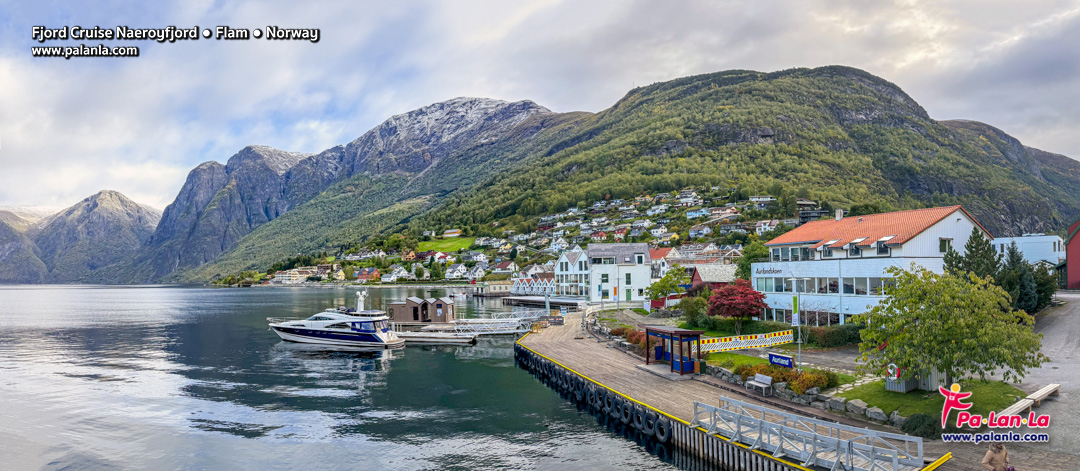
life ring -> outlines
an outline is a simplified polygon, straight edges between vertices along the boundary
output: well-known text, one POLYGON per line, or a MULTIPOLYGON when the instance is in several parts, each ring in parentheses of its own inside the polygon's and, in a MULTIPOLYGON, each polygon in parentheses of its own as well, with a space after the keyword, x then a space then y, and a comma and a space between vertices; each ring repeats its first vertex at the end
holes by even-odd
POLYGON ((633 410, 633 427, 640 431, 644 428, 645 418, 645 408, 637 403, 633 410))
POLYGON ((653 410, 648 410, 645 415, 644 426, 643 424, 642 432, 647 436, 653 436, 656 432, 658 415, 653 410))
POLYGON ((670 437, 671 433, 671 422, 665 417, 660 417, 656 420, 655 429, 655 437, 659 443, 666 443, 670 437))
POLYGON ((620 421, 624 424, 630 424, 631 421, 634 415, 634 410, 631 403, 628 401, 624 401, 622 408, 620 412, 620 421))

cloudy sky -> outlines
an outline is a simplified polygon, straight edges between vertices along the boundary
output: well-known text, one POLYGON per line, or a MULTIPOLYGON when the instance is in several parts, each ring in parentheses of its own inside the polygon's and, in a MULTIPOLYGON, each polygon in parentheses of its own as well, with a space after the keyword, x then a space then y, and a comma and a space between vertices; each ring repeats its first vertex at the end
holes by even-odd
POLYGON ((101 189, 116 189, 143 203, 162 208, 173 200, 190 168, 209 159, 223 162, 246 144, 262 144, 288 150, 314 152, 350 141, 389 116, 456 96, 480 96, 510 100, 531 99, 556 111, 599 111, 609 106, 633 87, 693 74, 737 68, 765 71, 836 64, 860 67, 900 85, 937 119, 967 118, 991 123, 1035 147, 1080 158, 1080 1, 906 1, 889 3, 857 1, 725 2, 611 1, 245 2, 196 0, 179 2, 18 2, 0 1, 0 204, 67 206, 101 189), (236 28, 320 28, 321 41, 187 41, 161 44, 147 41, 51 41, 41 45, 31 38, 34 25, 149 28, 227 25, 236 28), (79 43, 140 46, 139 58, 32 58, 30 47, 79 43))

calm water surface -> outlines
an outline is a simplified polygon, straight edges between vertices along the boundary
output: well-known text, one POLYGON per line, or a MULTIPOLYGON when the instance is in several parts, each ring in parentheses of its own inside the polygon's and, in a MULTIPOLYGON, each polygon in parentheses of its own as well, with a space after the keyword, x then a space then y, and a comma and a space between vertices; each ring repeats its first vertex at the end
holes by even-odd
MULTIPOLYGON (((355 304, 354 289, 283 288, 226 289, 165 287, 50 287, 0 287, 0 469, 166 469, 189 468, 240 469, 301 468, 344 469, 673 469, 636 443, 613 433, 513 364, 512 339, 486 340, 473 347, 410 347, 390 352, 333 351, 280 341, 265 325, 267 316, 306 316, 329 307, 355 304)), ((443 295, 444 290, 372 289, 368 305, 380 308, 405 296, 443 295)), ((469 316, 482 316, 503 309, 497 299, 470 299, 465 309, 469 316)))

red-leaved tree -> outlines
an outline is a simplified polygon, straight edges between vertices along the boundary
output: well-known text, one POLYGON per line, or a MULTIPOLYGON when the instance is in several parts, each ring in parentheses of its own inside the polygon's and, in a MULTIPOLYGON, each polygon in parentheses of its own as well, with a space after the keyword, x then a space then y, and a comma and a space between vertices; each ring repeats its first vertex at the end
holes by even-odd
POLYGON ((735 319, 735 327, 737 335, 741 334, 741 327, 743 321, 752 317, 762 315, 763 311, 767 306, 764 302, 765 296, 754 289, 748 280, 736 279, 734 283, 717 289, 710 298, 707 312, 708 316, 717 316, 735 319))

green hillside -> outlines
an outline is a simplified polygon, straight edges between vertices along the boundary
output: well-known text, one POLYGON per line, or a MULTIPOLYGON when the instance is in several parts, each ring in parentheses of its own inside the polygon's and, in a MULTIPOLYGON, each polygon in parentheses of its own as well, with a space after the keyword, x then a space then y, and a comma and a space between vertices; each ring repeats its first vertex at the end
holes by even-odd
POLYGON ((608 109, 598 113, 546 113, 532 116, 498 138, 478 138, 419 171, 359 176, 332 186, 316 197, 253 231, 212 263, 172 275, 172 279, 198 281, 251 268, 262 268, 298 253, 339 250, 364 243, 372 237, 410 229, 414 237, 427 230, 466 229, 469 235, 493 235, 506 229, 533 231, 540 216, 599 201, 697 187, 735 188, 735 195, 771 194, 792 199, 795 195, 844 209, 859 205, 895 210, 963 203, 995 236, 1061 231, 1067 222, 1080 218, 1080 162, 1025 146, 1003 132, 985 124, 967 121, 934 122, 920 105, 892 83, 856 69, 834 66, 767 73, 737 70, 683 78, 634 89, 608 109))
POLYGON ((472 237, 453 237, 455 238, 439 239, 418 242, 418 250, 425 251, 432 250, 444 252, 454 252, 461 249, 469 248, 476 239, 472 237))
POLYGON ((892 210, 962 203, 996 235, 1054 231, 1080 216, 1080 163, 1039 160, 1029 148, 1007 153, 1015 139, 979 122, 969 126, 932 121, 918 104, 891 83, 858 70, 839 66, 768 73, 733 71, 691 77, 635 89, 609 109, 583 120, 577 131, 531 157, 527 165, 451 197, 450 201, 409 224, 413 230, 471 226, 476 234, 490 233, 491 221, 500 221, 503 228, 529 229, 530 217, 554 212, 608 198, 625 198, 695 186, 733 186, 746 195, 780 191, 803 194, 837 208, 874 202, 892 210))

